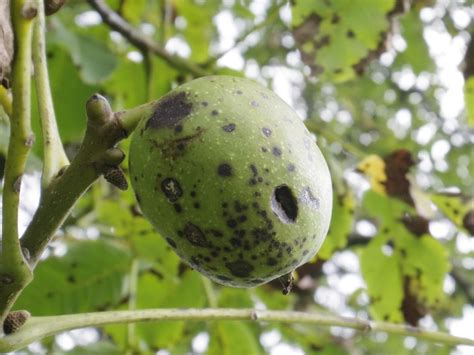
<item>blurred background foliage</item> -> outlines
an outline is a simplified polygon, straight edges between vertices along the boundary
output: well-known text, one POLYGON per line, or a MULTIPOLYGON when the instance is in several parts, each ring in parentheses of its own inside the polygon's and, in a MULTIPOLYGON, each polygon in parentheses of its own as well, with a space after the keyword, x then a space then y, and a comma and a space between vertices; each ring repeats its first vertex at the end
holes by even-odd
MULTIPOLYGON (((48 21, 48 55, 51 82, 61 136, 71 157, 75 155, 85 127, 84 103, 89 96, 98 91, 107 97, 115 110, 129 108, 159 97, 174 87, 197 76, 185 63, 191 63, 207 74, 226 74, 250 77, 272 88, 304 118, 328 161, 333 177, 335 203, 331 228, 323 248, 314 260, 298 269, 292 294, 283 297, 279 281, 249 290, 225 288, 210 282, 182 263, 141 214, 131 191, 122 192, 102 181, 95 184, 79 202, 36 270, 34 282, 24 291, 16 307, 29 310, 36 316, 100 310, 159 307, 250 307, 327 312, 418 325, 431 329, 449 330, 470 337, 474 328, 474 187, 473 132, 474 120, 474 6, 470 0, 356 0, 294 1, 226 0, 107 0, 106 7, 169 54, 184 58, 184 63, 167 59, 139 45, 106 24, 90 4, 104 2, 72 0, 48 21)), ((170 322, 77 330, 32 345, 25 351, 82 354, 98 353, 221 354, 346 354, 403 354, 420 353, 445 354, 464 351, 382 333, 368 335, 345 329, 297 325, 258 324, 239 322, 170 322)), ((33 110, 33 123, 38 137, 29 166, 31 174, 23 204, 25 221, 30 217, 37 199, 42 152, 37 107, 33 110)), ((8 128, 5 118, 0 123, 0 177, 3 173, 8 128)), ((127 140, 121 144, 127 152, 127 140)))

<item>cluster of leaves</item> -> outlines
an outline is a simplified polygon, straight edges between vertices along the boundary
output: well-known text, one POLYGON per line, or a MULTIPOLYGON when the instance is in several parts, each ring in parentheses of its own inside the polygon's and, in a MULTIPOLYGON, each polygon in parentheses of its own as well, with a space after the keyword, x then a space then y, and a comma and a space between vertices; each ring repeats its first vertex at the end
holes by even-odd
MULTIPOLYGON (((182 307, 265 307, 272 309, 325 310, 329 305, 314 297, 318 290, 332 288, 332 292, 341 292, 328 281, 332 274, 327 267, 343 251, 353 253, 360 259, 360 274, 366 283, 344 299, 345 309, 355 314, 368 314, 374 319, 417 324, 421 318, 429 316, 443 329, 445 317, 460 315, 464 304, 473 303, 472 276, 465 267, 474 255, 457 247, 457 241, 471 238, 474 213, 471 199, 464 197, 474 190, 466 172, 474 169, 465 112, 451 122, 440 115, 438 94, 442 87, 437 78, 437 67, 422 34, 431 23, 420 21, 420 10, 430 6, 442 10, 437 20, 453 37, 474 29, 472 22, 467 28, 456 28, 450 16, 452 9, 431 1, 412 1, 411 10, 402 8, 406 1, 311 1, 273 2, 261 11, 259 1, 139 0, 109 0, 108 5, 133 26, 140 28, 170 52, 190 51, 189 59, 212 73, 229 73, 242 76, 257 71, 259 80, 272 84, 272 72, 283 67, 303 80, 295 85, 296 105, 304 108, 308 128, 314 132, 332 171, 335 195, 332 224, 326 242, 314 261, 297 270, 297 280, 292 294, 283 297, 279 282, 248 290, 224 288, 209 282, 183 264, 140 213, 131 191, 121 192, 101 181, 84 196, 62 229, 63 236, 52 244, 48 256, 36 269, 34 282, 24 291, 16 306, 38 316, 111 309, 182 307), (215 64, 221 53, 216 48, 223 34, 218 32, 216 16, 231 16, 242 34, 236 45, 244 65, 239 72, 215 64), (372 184, 368 191, 360 188, 361 177, 352 172, 359 162, 371 156, 379 157, 362 166, 372 184), (398 159, 382 159, 403 148, 414 159, 408 166, 398 159), (404 87, 397 78, 406 73, 429 84, 404 87), (438 206, 429 217, 420 212, 419 195, 438 206), (450 145, 440 165, 433 153, 440 141, 450 145), (405 42, 406 48, 396 51, 389 46, 394 35, 405 42), (360 221, 370 224, 376 232, 361 236, 360 221), (456 287, 447 294, 443 286, 449 272, 456 287), (458 195, 434 194, 447 186, 458 189, 458 195), (451 232, 440 236, 434 225, 444 223, 451 232), (415 178, 424 178, 423 192, 416 192, 415 178), (435 131, 428 140, 418 139, 428 127, 435 131), (427 169, 415 163, 417 159, 434 168, 427 169), (301 59, 295 63, 288 55, 297 53, 301 59), (400 114, 410 118, 400 123, 396 119, 400 114)), ((85 1, 72 1, 48 21, 48 63, 60 134, 72 157, 85 129, 84 103, 94 91, 106 95, 116 110, 132 107, 163 95, 175 85, 191 78, 191 74, 170 64, 158 56, 135 48, 128 40, 99 21, 85 1)), ((317 350, 331 355, 361 349, 367 352, 409 353, 400 337, 382 340, 306 326, 260 325, 242 321, 207 323, 163 322, 158 324, 109 326, 102 330, 100 343, 71 351, 77 353, 168 350, 176 354, 189 352, 197 335, 204 332, 210 336, 207 354, 258 354, 269 350, 259 341, 263 333, 277 330, 282 340, 310 353, 317 350)), ((466 71, 466 105, 472 118, 472 62, 466 71)), ((6 146, 7 126, 0 119, 0 171, 6 146)), ((37 108, 33 112, 34 131, 40 132, 37 108)), ((56 343, 50 339, 42 345, 58 352, 56 343)), ((41 139, 34 147, 35 156, 41 156, 41 139)), ((415 346, 426 352, 432 346, 418 342, 415 346)), ((121 146, 127 151, 127 140, 121 146)))

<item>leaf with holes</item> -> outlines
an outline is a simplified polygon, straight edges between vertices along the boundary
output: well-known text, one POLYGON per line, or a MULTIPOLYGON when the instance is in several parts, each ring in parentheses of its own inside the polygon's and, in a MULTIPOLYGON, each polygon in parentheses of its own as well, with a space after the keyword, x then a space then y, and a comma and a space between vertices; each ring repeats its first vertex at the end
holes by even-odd
POLYGON ((390 29, 390 20, 389 13, 394 8, 395 0, 384 1, 372 0, 363 0, 325 1, 306 1, 299 0, 292 2, 293 24, 293 35, 302 55, 302 59, 312 70, 314 74, 335 81, 343 81, 351 79, 358 73, 362 71, 369 60, 382 52, 385 47, 386 36, 390 29))

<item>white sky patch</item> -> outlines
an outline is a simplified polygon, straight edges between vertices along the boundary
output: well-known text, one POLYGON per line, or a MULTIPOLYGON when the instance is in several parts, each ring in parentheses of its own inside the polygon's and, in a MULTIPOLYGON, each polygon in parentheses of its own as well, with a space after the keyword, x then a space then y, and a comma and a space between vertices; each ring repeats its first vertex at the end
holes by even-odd
POLYGON ((260 342, 262 346, 266 348, 270 348, 275 346, 280 342, 282 337, 280 332, 278 330, 274 329, 273 330, 265 332, 263 332, 260 336, 260 342))
POLYGON ((165 46, 165 48, 169 53, 178 55, 182 57, 187 58, 191 55, 191 49, 187 42, 181 38, 177 37, 171 37, 167 42, 165 46))
POLYGON ((235 43, 235 41, 239 34, 239 31, 235 23, 234 18, 232 14, 229 10, 223 10, 216 15, 213 20, 217 28, 219 35, 218 50, 223 51, 233 47, 235 43))
POLYGON ((90 27, 98 25, 102 23, 102 21, 101 17, 99 13, 93 10, 89 10, 82 13, 76 16, 74 20, 75 20, 76 25, 80 27, 90 27))
POLYGON ((194 352, 199 353, 204 353, 208 347, 208 346, 210 339, 209 334, 206 332, 202 332, 198 334, 197 334, 195 338, 192 341, 192 347, 194 352))
POLYGON ((131 51, 127 53, 127 58, 133 62, 138 63, 142 62, 143 60, 143 54, 138 51, 131 51))
MULTIPOLYGON (((460 318, 455 318, 447 319, 446 322, 451 334, 462 337, 472 338, 472 335, 474 327, 474 307, 466 304, 463 308, 463 316, 460 318)), ((458 346, 457 348, 458 354, 467 355, 473 355, 472 347, 464 346, 458 346)))
POLYGON ((271 355, 290 355, 288 354, 295 355, 305 355, 302 349, 293 345, 292 345, 285 343, 280 343, 271 349, 270 354, 271 355))

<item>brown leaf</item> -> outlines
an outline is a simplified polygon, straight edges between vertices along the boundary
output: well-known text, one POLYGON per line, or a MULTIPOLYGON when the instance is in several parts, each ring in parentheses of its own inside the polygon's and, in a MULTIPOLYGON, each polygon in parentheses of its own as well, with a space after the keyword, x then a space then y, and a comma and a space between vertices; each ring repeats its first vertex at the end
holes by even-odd
POLYGON ((415 165, 415 162, 410 152, 405 149, 400 149, 395 151, 394 151, 389 155, 384 158, 385 166, 385 171, 387 178, 385 185, 387 193, 390 196, 398 198, 413 206, 414 202, 410 193, 410 183, 406 175, 411 167, 415 165))

